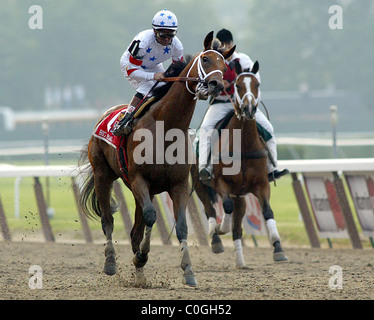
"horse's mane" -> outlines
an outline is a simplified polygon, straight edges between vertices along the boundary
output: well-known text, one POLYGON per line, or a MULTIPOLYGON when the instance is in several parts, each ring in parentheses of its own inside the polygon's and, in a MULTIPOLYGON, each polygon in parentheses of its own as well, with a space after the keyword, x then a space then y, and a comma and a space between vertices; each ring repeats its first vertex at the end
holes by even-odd
MULTIPOLYGON (((169 67, 167 69, 164 74, 165 78, 170 77, 176 77, 180 75, 180 74, 192 59, 192 55, 186 55, 184 61, 175 62, 171 63, 169 67)), ((159 100, 166 95, 173 83, 174 82, 167 82, 166 84, 155 88, 152 94, 155 98, 155 102, 159 100)))

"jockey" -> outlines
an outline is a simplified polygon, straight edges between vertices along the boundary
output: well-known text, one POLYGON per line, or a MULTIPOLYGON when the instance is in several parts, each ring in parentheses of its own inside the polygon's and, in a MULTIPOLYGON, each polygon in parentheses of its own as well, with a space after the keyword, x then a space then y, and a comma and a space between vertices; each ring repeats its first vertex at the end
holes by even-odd
POLYGON ((165 70, 162 63, 170 59, 174 62, 183 61, 183 46, 180 40, 176 36, 178 25, 177 17, 170 11, 165 9, 156 13, 153 19, 152 25, 153 29, 148 29, 137 34, 120 59, 121 70, 126 78, 134 88, 136 92, 129 105, 123 118, 113 130, 113 134, 118 136, 131 134, 131 124, 134 110, 141 106, 139 104, 145 100, 156 82, 163 79, 165 70))
MULTIPOLYGON (((243 70, 246 69, 252 69, 254 63, 247 54, 235 52, 226 62, 228 68, 224 75, 225 90, 220 96, 216 97, 212 104, 209 106, 200 128, 208 132, 234 108, 230 100, 226 93, 232 97, 234 92, 233 84, 235 80, 236 76, 233 60, 238 60, 243 70)), ((269 139, 267 139, 266 143, 271 156, 273 157, 274 165, 268 157, 267 163, 268 173, 268 178, 270 182, 281 177, 290 172, 286 169, 280 171, 276 169, 277 157, 276 141, 275 143, 273 126, 264 114, 258 109, 257 109, 255 118, 257 123, 267 131, 269 139)), ((204 139, 199 142, 199 178, 203 181, 209 181, 211 178, 213 168, 211 163, 206 163, 206 159, 209 159, 208 154, 210 150, 210 139, 204 139)), ((231 48, 233 45, 233 38, 231 33, 229 30, 223 29, 218 32, 216 36, 221 43, 223 48, 231 48)), ((257 74, 259 80, 261 75, 257 74)))

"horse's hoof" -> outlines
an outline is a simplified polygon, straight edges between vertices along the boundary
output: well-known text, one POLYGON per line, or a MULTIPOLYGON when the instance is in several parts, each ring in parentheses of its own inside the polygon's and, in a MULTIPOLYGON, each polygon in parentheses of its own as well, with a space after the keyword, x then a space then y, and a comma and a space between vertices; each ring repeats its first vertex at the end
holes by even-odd
POLYGON ((283 262, 288 261, 288 257, 286 256, 284 252, 275 252, 277 253, 273 253, 273 260, 277 262, 283 262))
POLYGON ((219 254, 224 252, 224 247, 222 243, 215 243, 217 244, 212 244, 212 245, 211 249, 213 253, 218 254, 219 254))
POLYGON ((224 251, 224 247, 220 238, 216 232, 215 234, 213 234, 211 245, 212 245, 211 250, 212 248, 212 252, 217 254, 225 252, 224 251))
POLYGON ((288 261, 288 259, 283 250, 281 246, 280 241, 275 241, 273 245, 274 246, 273 259, 275 261, 279 262, 288 261))
POLYGON ((236 265, 235 268, 237 269, 244 270, 248 270, 249 268, 244 264, 238 264, 240 265, 236 265))
POLYGON ((182 281, 183 283, 184 284, 191 287, 196 287, 197 285, 197 283, 193 272, 190 266, 187 266, 184 272, 182 281))
POLYGON ((103 270, 105 274, 110 276, 115 275, 117 270, 116 271, 117 267, 116 269, 116 263, 114 262, 105 262, 104 269, 105 270, 103 270))
POLYGON ((108 249, 108 246, 105 251, 105 255, 106 257, 104 267, 104 273, 108 275, 112 275, 116 274, 116 266, 115 255, 113 251, 108 249))

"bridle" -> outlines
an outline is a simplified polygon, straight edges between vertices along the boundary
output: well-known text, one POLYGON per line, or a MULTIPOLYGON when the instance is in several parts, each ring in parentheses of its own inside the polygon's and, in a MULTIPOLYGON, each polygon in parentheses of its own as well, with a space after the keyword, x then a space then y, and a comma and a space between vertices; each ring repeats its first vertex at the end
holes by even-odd
MULTIPOLYGON (((244 106, 245 102, 244 103, 245 98, 249 96, 252 98, 248 101, 250 101, 254 100, 254 104, 250 103, 254 108, 254 110, 250 113, 252 117, 261 100, 261 92, 259 89, 257 99, 254 95, 251 90, 246 92, 241 98, 237 89, 236 85, 234 85, 234 96, 239 105, 239 109, 242 110, 244 106)), ((235 80, 235 84, 237 83, 238 79, 242 76, 254 76, 257 80, 257 78, 255 74, 251 72, 242 72, 237 76, 235 80)), ((239 114, 238 117, 240 116, 239 114)))
POLYGON ((223 77, 223 72, 220 70, 214 70, 208 73, 207 74, 202 65, 201 58, 202 55, 208 52, 213 52, 220 56, 223 60, 224 61, 225 61, 224 57, 218 52, 214 50, 208 50, 201 52, 194 60, 187 74, 187 78, 189 78, 189 75, 191 71, 197 62, 197 65, 198 77, 194 79, 191 80, 199 82, 198 83, 194 92, 191 90, 188 84, 188 81, 186 81, 186 87, 187 91, 196 96, 195 97, 194 99, 198 99, 198 92, 203 90, 207 90, 203 87, 206 87, 206 79, 211 75, 215 73, 220 73, 223 77))

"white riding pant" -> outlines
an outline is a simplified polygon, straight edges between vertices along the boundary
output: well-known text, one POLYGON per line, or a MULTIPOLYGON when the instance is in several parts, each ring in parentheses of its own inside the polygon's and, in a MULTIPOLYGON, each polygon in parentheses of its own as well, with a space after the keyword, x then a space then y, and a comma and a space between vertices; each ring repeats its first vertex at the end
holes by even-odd
MULTIPOLYGON (((202 130, 207 133, 214 129, 215 125, 227 115, 234 108, 230 101, 229 102, 217 103, 210 106, 207 111, 205 115, 202 123, 200 127, 200 134, 202 130)), ((257 110, 255 116, 257 124, 259 124, 272 135, 271 139, 267 141, 267 145, 273 159, 276 165, 277 161, 277 155, 276 142, 275 140, 273 126, 264 114, 258 109, 257 110)), ((211 139, 199 139, 199 172, 202 168, 206 168, 212 173, 212 160, 208 161, 208 157, 210 153, 211 145, 211 139)), ((274 167, 268 157, 267 162, 268 173, 272 172, 276 169, 275 165, 274 167)), ((198 135, 201 137, 201 134, 198 135)))
MULTIPOLYGON (((130 77, 126 76, 126 78, 130 83, 136 91, 144 95, 144 96, 148 94, 152 87, 156 82, 155 80, 139 80, 131 79, 130 77)), ((165 70, 162 64, 157 65, 148 71, 152 73, 165 72, 165 70)), ((157 86, 161 86, 165 84, 166 83, 161 83, 157 86)))
MULTIPOLYGON (((125 76, 125 77, 136 91, 136 92, 140 93, 144 96, 145 96, 150 93, 150 91, 153 86, 156 82, 155 80, 139 80, 131 79, 129 76, 125 76)), ((150 69, 150 72, 154 73, 161 72, 165 72, 165 70, 162 64, 157 64, 154 68, 150 69)), ((125 114, 127 113, 131 113, 135 110, 136 106, 129 106, 126 111, 125 114)), ((165 83, 159 83, 158 87, 159 86, 165 85, 165 83)))

